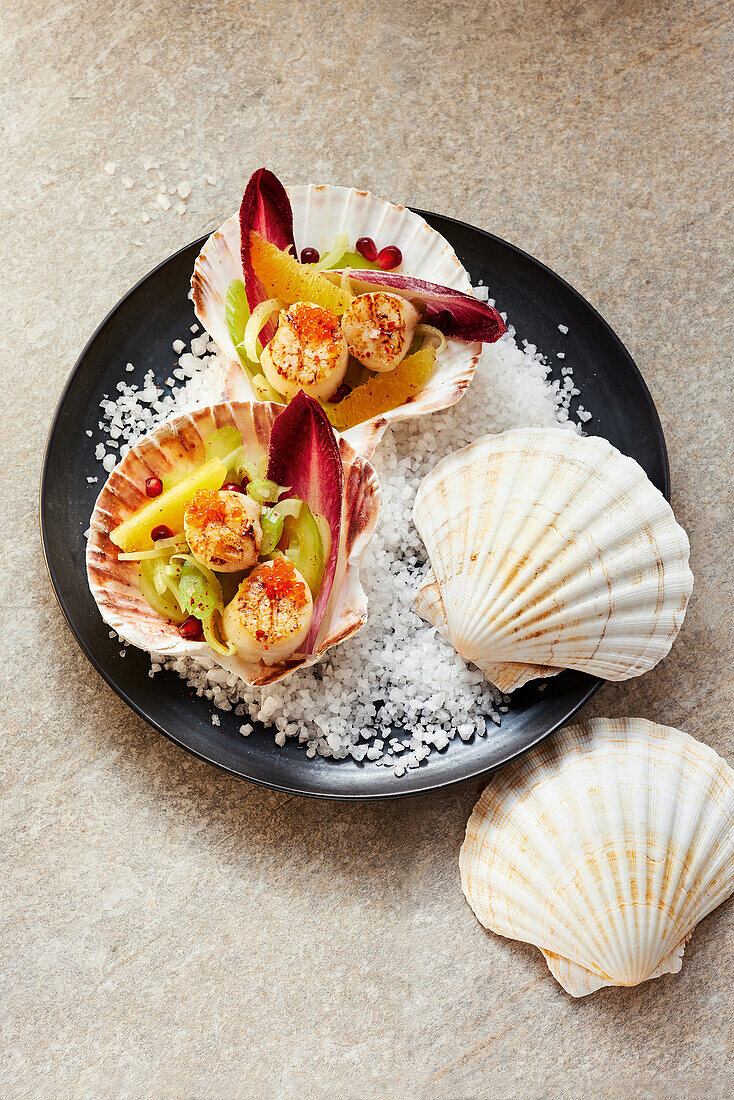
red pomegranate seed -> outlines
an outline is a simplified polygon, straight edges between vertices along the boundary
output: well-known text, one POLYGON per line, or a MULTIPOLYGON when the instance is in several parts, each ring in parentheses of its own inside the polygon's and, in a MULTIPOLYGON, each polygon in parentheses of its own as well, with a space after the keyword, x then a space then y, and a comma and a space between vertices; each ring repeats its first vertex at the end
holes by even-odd
POLYGON ((240 484, 233 482, 226 482, 222 487, 222 491, 228 491, 232 492, 245 493, 245 488, 240 484))
POLYGON ((203 637, 203 633, 201 621, 194 616, 189 616, 179 627, 179 633, 185 638, 191 640, 196 640, 203 637))
POLYGON ((155 542, 164 539, 173 537, 173 533, 167 525, 158 525, 151 532, 151 539, 155 542))
POLYGON ((373 262, 377 259, 378 253, 374 240, 369 237, 360 237, 356 243, 356 251, 360 254, 368 261, 373 262))
POLYGON ((351 387, 346 383, 342 383, 337 389, 334 394, 329 400, 333 403, 338 403, 347 397, 352 391, 351 387))
POLYGON ((396 246, 386 246, 377 254, 376 261, 379 267, 383 270, 391 270, 399 266, 402 262, 402 254, 400 249, 396 246))
POLYGON ((308 247, 301 250, 300 261, 303 264, 317 263, 320 258, 319 252, 314 248, 308 247))
POLYGON ((146 496, 153 498, 159 496, 163 490, 163 485, 160 478, 153 476, 146 480, 145 484, 146 496))

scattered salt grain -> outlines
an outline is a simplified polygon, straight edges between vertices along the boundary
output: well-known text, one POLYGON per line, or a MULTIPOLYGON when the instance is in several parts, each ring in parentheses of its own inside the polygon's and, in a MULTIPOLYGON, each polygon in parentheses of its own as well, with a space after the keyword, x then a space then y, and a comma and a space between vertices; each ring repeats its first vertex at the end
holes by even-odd
POLYGON ((96 477, 88 476, 86 479, 88 484, 94 484, 98 482, 98 478, 96 477))
POLYGON ((186 206, 184 202, 179 202, 175 208, 177 215, 184 215, 186 212, 186 206))
POLYGON ((92 430, 87 429, 85 433, 87 436, 91 438, 93 435, 93 434, 92 430))
POLYGON ((205 178, 206 183, 211 186, 215 186, 217 182, 216 176, 211 175, 207 175, 205 178))
POLYGON ((171 206, 171 202, 169 198, 165 194, 161 192, 156 196, 156 201, 160 208, 164 211, 168 211, 171 206))
POLYGON ((211 717, 211 724, 218 727, 221 726, 221 721, 218 715, 214 714, 211 717))
POLYGON ((128 177, 123 177, 121 181, 124 188, 129 190, 133 188, 134 182, 132 178, 128 177))
MULTIPOLYGON (((380 522, 365 555, 361 575, 369 600, 370 617, 360 633, 329 652, 317 666, 297 672, 267 689, 250 687, 206 657, 171 659, 154 655, 151 669, 172 668, 198 693, 217 708, 251 718, 239 728, 244 737, 253 731, 252 720, 272 726, 279 745, 292 738, 302 745, 307 757, 351 758, 390 768, 399 777, 421 765, 433 751, 445 751, 451 740, 487 736, 483 714, 497 727, 510 703, 413 612, 414 594, 427 569, 425 549, 409 517, 417 485, 442 456, 487 433, 524 425, 565 425, 569 431, 580 430, 572 420, 571 403, 577 391, 568 367, 560 380, 551 378, 550 365, 533 344, 518 345, 512 325, 498 342, 484 347, 475 380, 460 404, 430 417, 403 422, 387 432, 373 461, 384 491, 380 522)), ((165 395, 156 385, 153 370, 147 371, 141 385, 122 383, 114 400, 104 397, 100 425, 110 441, 120 439, 120 457, 142 436, 164 420, 217 400, 225 361, 205 334, 191 341, 190 353, 181 339, 172 344, 179 359, 165 395)), ((105 470, 114 467, 115 455, 103 453, 105 470)), ((581 408, 577 417, 582 423, 592 415, 581 408)))
POLYGON ((556 352, 556 357, 561 360, 565 359, 565 353, 563 352, 556 352))
POLYGON ((177 189, 178 194, 181 199, 184 200, 188 199, 191 193, 191 187, 187 180, 179 183, 177 189))
POLYGON ((104 172, 109 176, 114 176, 116 169, 116 164, 113 162, 107 162, 104 166, 104 172))
POLYGON ((134 371, 134 365, 131 363, 127 363, 125 368, 126 372, 130 373, 134 371))
POLYGON ((102 460, 102 464, 104 469, 107 473, 111 473, 116 463, 116 460, 114 454, 109 453, 105 454, 102 460))
POLYGON ((561 324, 558 325, 558 329, 563 335, 567 334, 569 330, 568 326, 561 324))

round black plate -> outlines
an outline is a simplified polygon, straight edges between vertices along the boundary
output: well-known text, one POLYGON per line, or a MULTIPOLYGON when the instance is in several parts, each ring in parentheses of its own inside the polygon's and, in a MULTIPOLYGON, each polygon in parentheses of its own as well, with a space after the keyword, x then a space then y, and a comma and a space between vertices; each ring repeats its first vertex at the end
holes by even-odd
MULTIPOLYGON (((192 268, 205 237, 166 260, 132 289, 108 315, 84 349, 65 387, 50 431, 41 484, 41 526, 47 566, 59 603, 82 649, 105 680, 134 711, 177 744, 237 776, 292 793, 343 799, 383 798, 428 791, 481 774, 522 753, 568 721, 599 687, 599 680, 570 670, 550 679, 542 692, 532 683, 516 693, 499 729, 488 721, 488 736, 465 743, 456 737, 442 753, 433 752, 426 763, 397 779, 390 768, 347 760, 307 759, 302 748, 292 742, 276 747, 272 732, 260 726, 246 739, 237 732, 242 719, 220 711, 221 726, 211 726, 211 705, 195 696, 173 672, 148 677, 148 655, 128 646, 124 659, 97 610, 86 582, 84 534, 101 484, 87 484, 87 476, 101 474, 93 455, 103 394, 114 395, 120 379, 139 382, 150 367, 160 382, 169 375, 175 359, 171 342, 187 335, 194 319, 187 295, 192 268), (126 362, 135 364, 135 374, 124 372, 126 362)), ((470 225, 421 211, 451 243, 474 281, 483 280, 522 337, 535 344, 549 356, 562 349, 573 369, 583 405, 594 414, 588 428, 636 459, 657 487, 669 495, 667 458, 662 430, 650 394, 630 355, 604 320, 576 291, 541 263, 511 245, 470 225), (570 329, 565 337, 557 330, 559 322, 570 329)))

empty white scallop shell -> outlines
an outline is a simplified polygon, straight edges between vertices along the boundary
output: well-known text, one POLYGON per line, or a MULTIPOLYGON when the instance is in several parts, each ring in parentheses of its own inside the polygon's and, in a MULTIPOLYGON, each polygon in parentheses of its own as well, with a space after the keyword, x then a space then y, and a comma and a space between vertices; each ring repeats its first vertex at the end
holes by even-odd
POLYGON ((471 814, 460 854, 461 879, 465 895, 481 924, 500 935, 534 944, 543 951, 553 976, 576 998, 608 985, 630 986, 681 969, 684 946, 698 922, 734 892, 734 771, 710 748, 680 731, 645 720, 598 718, 564 730, 501 771, 488 786, 471 814))
MULTIPOLYGON (((379 247, 395 243, 403 254, 401 272, 471 294, 470 279, 449 243, 418 214, 355 188, 311 184, 286 188, 293 209, 295 238, 298 249, 315 247, 322 253, 333 245, 336 234, 347 233, 352 252, 359 237, 370 236, 379 247)), ((239 214, 235 213, 209 238, 196 262, 192 278, 193 301, 197 316, 228 359, 224 396, 233 400, 253 400, 255 396, 230 337, 225 314, 226 294, 231 281, 243 278, 240 250, 239 214)), ((413 400, 343 432, 345 439, 361 454, 369 458, 389 423, 443 409, 458 401, 469 384, 479 361, 482 344, 450 339, 438 355, 431 378, 413 400)))
POLYGON ((338 439, 344 474, 344 488, 341 541, 333 587, 314 652, 307 657, 296 657, 275 665, 246 661, 237 655, 228 657, 215 652, 204 642, 184 640, 175 624, 159 615, 146 601, 140 589, 137 562, 118 560, 118 547, 110 540, 109 533, 146 502, 145 479, 188 470, 205 459, 204 442, 215 429, 232 424, 240 431, 252 457, 266 456, 273 422, 283 407, 269 403, 230 402, 206 407, 169 421, 138 442, 111 473, 95 504, 87 547, 88 583, 103 618, 125 641, 153 653, 169 656, 204 656, 236 674, 250 685, 262 685, 275 682, 296 669, 316 663, 327 649, 353 635, 367 619, 367 599, 359 579, 360 563, 377 521, 382 496, 374 468, 343 439, 338 439))
POLYGON ((667 654, 682 624, 692 588, 688 540, 663 495, 652 485, 639 465, 603 439, 580 437, 568 429, 519 429, 484 438, 442 460, 420 485, 412 515, 430 556, 432 571, 418 596, 416 608, 446 636, 465 659, 478 665, 501 690, 512 690, 526 680, 568 667, 614 681, 646 673, 667 654))

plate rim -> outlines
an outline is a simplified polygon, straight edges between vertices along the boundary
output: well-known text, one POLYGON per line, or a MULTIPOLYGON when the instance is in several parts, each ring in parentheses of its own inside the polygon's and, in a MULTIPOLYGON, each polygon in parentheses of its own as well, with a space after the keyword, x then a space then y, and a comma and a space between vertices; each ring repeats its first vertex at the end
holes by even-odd
MULTIPOLYGON (((169 254, 140 277, 109 310, 85 343, 67 378, 57 401, 46 438, 41 469, 38 504, 42 551, 47 573, 58 606, 79 647, 101 678, 135 714, 179 748, 221 772, 245 782, 286 794, 339 802, 372 802, 409 797, 416 798, 484 777, 488 779, 495 771, 529 752, 570 722, 607 681, 593 676, 585 693, 566 713, 535 739, 521 748, 509 750, 501 759, 486 767, 475 768, 466 774, 429 783, 417 790, 391 790, 375 792, 310 790, 280 782, 270 782, 241 773, 185 743, 162 725, 128 694, 105 669, 76 626, 72 614, 60 592, 50 555, 46 509, 51 448, 67 394, 90 349, 111 319, 147 280, 183 253, 202 245, 212 234, 205 234, 169 254)), ((661 452, 663 472, 662 494, 669 502, 671 489, 668 451, 660 418, 651 393, 639 368, 617 333, 593 305, 576 289, 546 264, 519 247, 488 231, 456 218, 415 207, 409 208, 430 222, 434 218, 479 235, 507 249, 541 269, 587 308, 604 329, 637 378, 655 429, 656 440, 661 452)))

